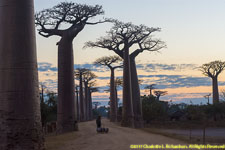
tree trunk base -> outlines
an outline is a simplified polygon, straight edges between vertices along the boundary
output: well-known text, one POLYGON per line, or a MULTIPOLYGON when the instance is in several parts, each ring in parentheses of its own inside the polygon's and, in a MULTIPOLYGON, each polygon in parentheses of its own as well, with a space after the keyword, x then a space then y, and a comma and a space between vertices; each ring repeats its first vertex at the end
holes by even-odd
POLYGON ((132 117, 126 117, 128 118, 123 118, 121 122, 121 126, 125 127, 129 127, 134 128, 134 118, 132 117))
POLYGON ((0 138, 1 140, 0 145, 0 149, 3 150, 44 150, 44 138, 43 134, 41 130, 41 126, 40 122, 35 122, 35 124, 33 124, 33 120, 28 118, 14 118, 8 117, 12 114, 7 114, 3 112, 0 111, 0 138))
POLYGON ((115 115, 111 115, 113 116, 110 116, 110 122, 117 122, 117 117, 115 115))
POLYGON ((78 122, 74 121, 76 122, 69 121, 67 122, 61 123, 61 125, 59 124, 57 124, 57 134, 60 134, 68 132, 77 131, 78 131, 78 122))
POLYGON ((144 122, 142 117, 140 116, 135 116, 134 119, 134 128, 144 128, 144 122))

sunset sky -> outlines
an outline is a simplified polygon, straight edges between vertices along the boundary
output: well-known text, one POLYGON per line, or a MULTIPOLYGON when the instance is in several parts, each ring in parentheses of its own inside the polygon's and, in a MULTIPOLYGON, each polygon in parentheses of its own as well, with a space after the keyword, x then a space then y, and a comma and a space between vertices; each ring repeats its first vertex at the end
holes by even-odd
MULTIPOLYGON (((199 66, 210 61, 219 60, 225 61, 225 1, 221 0, 143 0, 139 1, 135 0, 115 0, 111 1, 107 0, 76 0, 77 3, 93 5, 97 4, 102 5, 105 11, 105 15, 92 19, 95 21, 104 17, 117 19, 124 22, 131 22, 136 25, 144 24, 149 27, 159 27, 163 30, 153 36, 166 42, 167 48, 160 50, 160 53, 155 53, 145 52, 139 55, 136 60, 139 78, 144 81, 140 87, 142 95, 149 93, 143 88, 149 84, 157 84, 157 89, 168 91, 168 95, 161 97, 162 100, 177 102, 194 103, 196 104, 208 102, 202 97, 211 92, 211 79, 203 76, 198 69, 199 66)), ((91 26, 86 26, 84 30, 75 38, 73 43, 74 49, 74 56, 75 68, 80 67, 84 67, 89 68, 95 72, 98 77, 97 82, 101 90, 99 93, 93 93, 94 99, 102 102, 102 104, 106 104, 109 97, 109 93, 103 93, 109 81, 110 72, 107 68, 94 66, 92 64, 96 59, 105 56, 115 55, 114 53, 105 49, 95 48, 91 48, 83 49, 84 43, 88 41, 94 41, 101 36, 105 35, 112 25, 108 23, 91 26)), ((59 37, 51 37, 47 39, 36 34, 39 69, 39 80, 46 83, 49 89, 56 90, 57 86, 57 48, 56 44, 59 40, 59 37)), ((35 10, 36 12, 46 8, 49 8, 63 1, 59 0, 35 0, 35 10)), ((225 72, 219 76, 219 82, 220 90, 225 89, 225 72)), ((122 77, 122 71, 118 69, 115 76, 122 77)), ((122 92, 120 88, 119 93, 121 98, 122 92)))

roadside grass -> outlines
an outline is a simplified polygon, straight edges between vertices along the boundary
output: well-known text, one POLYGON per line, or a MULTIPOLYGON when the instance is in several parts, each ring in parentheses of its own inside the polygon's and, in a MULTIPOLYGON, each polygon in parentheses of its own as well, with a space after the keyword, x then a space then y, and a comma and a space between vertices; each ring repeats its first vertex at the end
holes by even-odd
POLYGON ((174 133, 170 133, 166 132, 159 128, 154 128, 150 127, 152 128, 146 128, 140 129, 146 132, 152 133, 154 134, 158 134, 168 137, 180 140, 189 143, 187 144, 223 144, 225 143, 225 139, 224 138, 214 137, 206 137, 205 139, 205 143, 203 141, 203 137, 201 136, 192 136, 191 139, 189 135, 183 135, 174 133))
POLYGON ((79 134, 76 132, 70 132, 72 133, 68 133, 57 135, 54 134, 48 135, 45 137, 45 146, 46 150, 52 150, 63 149, 64 146, 67 145, 68 142, 75 140, 79 137, 79 134))
POLYGON ((189 141, 187 137, 173 133, 171 133, 163 132, 163 130, 156 128, 143 128, 140 130, 144 130, 143 131, 155 134, 159 134, 164 136, 176 139, 186 142, 190 143, 189 142, 189 141))

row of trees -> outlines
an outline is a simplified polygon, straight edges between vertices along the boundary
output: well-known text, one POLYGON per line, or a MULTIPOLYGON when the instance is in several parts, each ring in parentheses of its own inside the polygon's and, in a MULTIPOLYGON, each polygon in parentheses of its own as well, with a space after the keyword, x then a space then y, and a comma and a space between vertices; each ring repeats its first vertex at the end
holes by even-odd
POLYGON ((99 38, 96 42, 87 42, 85 47, 97 47, 113 51, 119 56, 123 59, 123 108, 122 119, 121 126, 139 127, 143 126, 142 112, 140 98, 140 90, 138 82, 138 78, 137 73, 135 59, 139 54, 145 51, 157 51, 165 47, 165 43, 159 39, 152 38, 152 34, 160 31, 160 28, 150 28, 146 26, 142 25, 137 26, 130 23, 124 23, 120 21, 114 20, 113 23, 113 27, 107 32, 107 36, 99 38), (132 53, 131 48, 136 48, 132 53))
POLYGON ((95 78, 98 77, 92 72, 88 69, 84 68, 79 68, 75 70, 75 79, 79 80, 79 86, 77 84, 76 89, 77 96, 76 100, 77 104, 76 107, 77 113, 77 120, 80 121, 87 121, 93 119, 92 108, 92 93, 98 91, 98 89, 96 86, 95 88, 96 82, 95 78), (78 92, 78 87, 79 87, 79 91, 78 92), (78 95, 79 92, 79 97, 78 95))
MULTIPOLYGON (((145 51, 157 51, 166 46, 164 42, 158 39, 153 39, 152 34, 160 31, 160 28, 152 28, 142 25, 137 26, 130 23, 124 23, 116 20, 108 19, 100 20, 96 22, 89 22, 90 19, 96 16, 104 14, 101 6, 97 5, 96 6, 84 5, 74 3, 63 2, 51 8, 41 11, 35 15, 36 24, 39 28, 39 34, 45 37, 58 36, 62 37, 58 43, 57 42, 58 48, 58 114, 58 132, 73 131, 73 124, 75 120, 74 101, 73 62, 73 48, 72 43, 74 38, 83 30, 86 25, 93 25, 106 22, 112 22, 113 26, 106 37, 102 37, 96 42, 87 42, 85 47, 99 47, 114 51, 117 54, 123 59, 123 114, 122 125, 135 127, 142 126, 142 116, 140 98, 140 92, 136 68, 135 59, 139 54, 145 51), (68 24, 71 25, 67 28, 61 24, 68 24), (130 52, 132 47, 136 48, 131 54, 130 52)), ((115 101, 114 86, 111 80, 111 90, 112 108, 112 121, 115 121, 115 101)), ((81 112, 83 112, 82 108, 81 106, 81 112)))
MULTIPOLYGON (((117 54, 123 59, 124 70, 123 81, 123 113, 122 126, 131 126, 138 125, 133 122, 141 122, 142 116, 140 98, 140 90, 138 85, 138 81, 135 63, 135 58, 141 53, 145 51, 157 51, 166 46, 160 39, 153 39, 152 34, 161 30, 158 28, 150 28, 143 25, 137 26, 130 23, 125 23, 114 20, 114 21, 105 19, 94 22, 89 21, 96 16, 104 14, 101 6, 97 5, 93 6, 87 5, 83 5, 70 2, 63 2, 50 9, 46 9, 35 14, 34 19, 33 5, 33 1, 2 0, 0 10, 0 14, 5 14, 0 16, 0 37, 1 41, 0 48, 1 55, 0 56, 0 84, 1 99, 0 110, 0 139, 3 139, 0 143, 0 149, 44 149, 43 142, 43 138, 41 130, 41 124, 40 109, 38 95, 38 84, 37 63, 35 43, 35 34, 34 21, 37 26, 39 34, 47 38, 53 36, 58 36, 62 38, 57 42, 58 48, 58 108, 57 110, 58 132, 63 132, 75 130, 74 123, 76 120, 74 98, 74 91, 73 44, 73 39, 83 30, 86 25, 93 25, 110 21, 114 24, 112 28, 108 33, 108 36, 101 38, 96 42, 88 42, 86 45, 90 47, 99 47, 114 51, 117 54), (131 47, 136 49, 129 54, 131 47)), ((214 77, 214 74, 207 74, 214 77)), ((215 97, 215 101, 219 99, 215 97)))

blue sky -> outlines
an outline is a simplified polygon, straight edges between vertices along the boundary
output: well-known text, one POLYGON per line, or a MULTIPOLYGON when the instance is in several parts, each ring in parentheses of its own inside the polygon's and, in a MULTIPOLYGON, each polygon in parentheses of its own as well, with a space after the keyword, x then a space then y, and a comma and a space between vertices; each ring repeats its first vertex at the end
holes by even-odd
MULTIPOLYGON (((92 5, 97 4, 102 5, 105 12, 104 17, 111 17, 126 22, 131 22, 137 25, 142 24, 151 27, 159 27, 163 30, 159 33, 156 33, 154 36, 166 42, 167 48, 161 50, 160 53, 151 53, 145 52, 137 57, 137 60, 139 77, 143 79, 145 85, 149 84, 153 82, 157 83, 159 88, 167 90, 172 93, 162 99, 169 100, 178 97, 182 100, 196 99, 196 101, 204 101, 203 95, 211 92, 211 80, 203 76, 197 67, 204 63, 216 60, 225 60, 225 5, 225 1, 221 0, 144 0, 140 1, 134 0, 116 0, 112 1, 106 0, 77 0, 73 2, 89 4, 92 5)), ((86 26, 84 30, 75 38, 73 43, 74 51, 74 56, 75 68, 84 65, 89 67, 98 74, 99 78, 107 78, 109 75, 109 70, 90 65, 98 58, 104 56, 114 55, 114 53, 107 50, 96 48, 92 48, 83 49, 84 43, 88 41, 94 41, 101 36, 104 36, 111 26, 111 24, 107 23, 93 26, 86 26)), ((39 75, 41 81, 49 81, 51 88, 56 88, 57 84, 56 80, 57 72, 57 48, 56 44, 59 40, 59 37, 51 37, 47 39, 37 34, 37 47, 39 67, 39 75)), ((62 0, 35 0, 35 11, 39 11, 46 8, 51 8, 62 0)), ((225 78, 225 74, 223 73, 219 77, 221 89, 224 84, 225 78)), ((99 80, 99 86, 105 87, 108 82, 106 80, 99 80)), ((98 99, 107 99, 107 95, 102 96, 95 94, 98 99)), ((119 71, 115 73, 119 76, 123 74, 119 71)), ((99 16, 96 20, 103 17, 99 16)))

